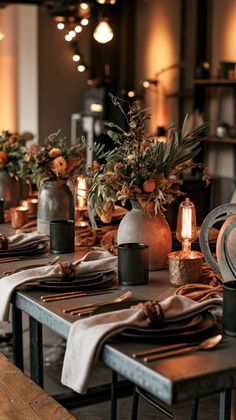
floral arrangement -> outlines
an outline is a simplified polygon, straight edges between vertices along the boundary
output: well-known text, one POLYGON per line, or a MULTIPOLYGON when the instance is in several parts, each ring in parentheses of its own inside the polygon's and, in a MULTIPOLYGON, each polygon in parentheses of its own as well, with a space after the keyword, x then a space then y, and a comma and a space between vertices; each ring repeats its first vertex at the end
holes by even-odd
POLYGON ((83 151, 84 147, 84 141, 82 138, 74 147, 68 147, 66 143, 66 138, 61 135, 61 130, 58 131, 49 135, 45 140, 43 145, 35 156, 33 165, 32 167, 33 177, 39 187, 44 180, 51 179, 66 179, 82 170, 84 166, 85 160, 83 151))
POLYGON ((178 196, 182 195, 181 186, 183 182, 180 175, 195 167, 199 167, 202 171, 202 179, 209 183, 209 176, 204 164, 196 163, 193 160, 200 150, 199 145, 199 135, 207 128, 208 124, 203 124, 190 132, 187 128, 187 115, 184 121, 183 126, 180 132, 173 126, 169 127, 166 142, 159 142, 158 139, 146 132, 146 122, 151 115, 136 102, 130 105, 130 109, 126 115, 120 100, 110 94, 111 100, 123 115, 127 126, 127 131, 113 123, 107 123, 109 129, 107 133, 114 143, 114 149, 105 153, 103 151, 103 147, 96 145, 94 149, 98 158, 88 170, 88 175, 91 181, 91 186, 88 199, 103 222, 110 222, 115 202, 120 201, 124 207, 127 200, 136 200, 145 211, 158 213, 165 210, 165 206, 173 202, 178 196), (98 163, 100 159, 105 160, 103 164, 98 163))
POLYGON ((17 133, 11 133, 8 131, 3 131, 0 137, 0 169, 4 169, 8 172, 11 177, 16 175, 22 178, 26 178, 29 173, 29 167, 28 163, 29 161, 29 157, 28 150, 25 143, 33 137, 31 133, 25 133, 21 135, 17 133))

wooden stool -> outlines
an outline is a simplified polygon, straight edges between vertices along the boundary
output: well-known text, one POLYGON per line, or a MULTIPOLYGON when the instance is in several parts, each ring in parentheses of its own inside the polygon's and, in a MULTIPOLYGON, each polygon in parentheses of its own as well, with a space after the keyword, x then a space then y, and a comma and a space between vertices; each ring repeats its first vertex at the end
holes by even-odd
POLYGON ((71 420, 76 418, 71 414, 29 378, 1 353, 0 354, 0 419, 4 419, 27 420, 25 419, 36 420, 42 419, 51 420, 71 420))

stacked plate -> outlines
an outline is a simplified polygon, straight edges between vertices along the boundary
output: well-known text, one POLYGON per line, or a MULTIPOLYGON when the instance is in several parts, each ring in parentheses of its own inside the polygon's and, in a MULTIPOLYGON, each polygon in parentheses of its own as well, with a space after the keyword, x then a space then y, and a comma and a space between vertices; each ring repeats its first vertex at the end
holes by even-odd
POLYGON ((18 247, 17 246, 11 249, 0 249, 0 258, 19 256, 36 255, 44 253, 47 247, 48 243, 47 241, 42 241, 40 242, 35 242, 31 244, 28 244, 24 246, 23 245, 18 247))
MULTIPOLYGON (((140 341, 140 338, 143 342, 150 343, 189 342, 198 341, 199 338, 204 339, 212 329, 217 329, 217 324, 216 319, 209 311, 205 311, 200 314, 198 314, 177 322, 173 321, 164 321, 160 326, 151 326, 144 328, 130 328, 123 331, 118 337, 131 341, 140 341)), ((140 302, 140 300, 131 300, 115 304, 105 305, 92 312, 95 314, 118 310, 125 309, 140 302)))
POLYGON ((36 287, 45 288, 53 290, 59 290, 59 289, 64 291, 69 290, 90 290, 99 288, 104 286, 107 287, 109 283, 113 282, 116 276, 116 271, 110 271, 108 272, 88 273, 81 275, 73 280, 69 281, 64 281, 57 279, 53 279, 41 280, 40 282, 29 284, 36 287))

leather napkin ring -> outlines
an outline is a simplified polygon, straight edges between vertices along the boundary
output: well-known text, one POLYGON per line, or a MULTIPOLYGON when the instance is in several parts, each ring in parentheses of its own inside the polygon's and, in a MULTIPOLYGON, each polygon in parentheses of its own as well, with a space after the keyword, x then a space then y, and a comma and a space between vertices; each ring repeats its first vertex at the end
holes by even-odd
POLYGON ((142 303, 141 301, 139 304, 131 306, 134 308, 138 308, 142 309, 147 318, 150 320, 151 324, 155 324, 156 325, 160 324, 163 320, 164 316, 162 308, 160 304, 156 301, 149 301, 142 303))
POLYGON ((67 261, 60 263, 60 265, 62 273, 62 280, 66 281, 70 281, 75 279, 75 266, 70 262, 67 261))
POLYGON ((5 236, 1 234, 0 235, 0 249, 4 250, 8 249, 8 238, 5 236))

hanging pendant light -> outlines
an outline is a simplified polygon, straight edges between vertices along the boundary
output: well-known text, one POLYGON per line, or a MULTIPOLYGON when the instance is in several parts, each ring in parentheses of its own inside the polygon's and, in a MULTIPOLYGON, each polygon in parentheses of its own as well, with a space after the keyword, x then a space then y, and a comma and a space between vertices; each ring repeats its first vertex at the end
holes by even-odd
POLYGON ((94 39, 98 42, 104 44, 110 42, 113 38, 114 35, 111 26, 109 25, 108 18, 102 18, 96 28, 93 34, 94 39))

